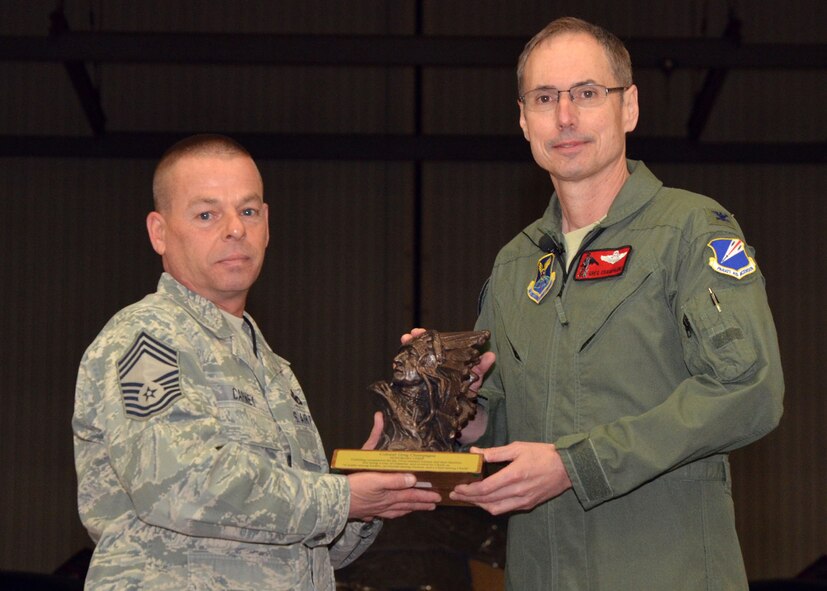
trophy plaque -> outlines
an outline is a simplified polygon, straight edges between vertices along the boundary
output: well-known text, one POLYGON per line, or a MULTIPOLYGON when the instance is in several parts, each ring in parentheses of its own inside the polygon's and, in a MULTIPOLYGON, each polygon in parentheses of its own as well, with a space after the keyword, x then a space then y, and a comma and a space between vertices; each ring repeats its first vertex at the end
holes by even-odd
POLYGON ((481 346, 491 337, 488 331, 442 333, 430 329, 401 346, 394 359, 392 380, 376 382, 369 389, 378 395, 384 421, 383 431, 375 450, 338 449, 334 451, 331 467, 339 472, 372 471, 408 472, 416 474, 418 487, 435 489, 443 496, 442 504, 459 504, 448 499, 448 493, 458 484, 479 480, 482 476, 483 458, 480 454, 455 452, 455 440, 460 431, 476 414, 476 392, 469 387, 480 378, 471 369, 479 363, 481 346))

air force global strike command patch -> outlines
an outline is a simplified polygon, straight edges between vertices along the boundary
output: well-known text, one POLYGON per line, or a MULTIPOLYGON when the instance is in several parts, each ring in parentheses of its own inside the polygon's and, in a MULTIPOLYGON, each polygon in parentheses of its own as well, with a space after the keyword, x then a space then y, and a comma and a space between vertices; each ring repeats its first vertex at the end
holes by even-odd
POLYGON ((536 303, 539 304, 551 288, 556 278, 556 273, 552 270, 555 254, 549 253, 539 259, 537 265, 537 274, 534 280, 529 283, 527 290, 527 294, 529 298, 536 303))
POLYGON ((712 269, 719 273, 733 277, 739 280, 755 271, 757 267, 753 258, 748 256, 743 241, 737 238, 720 238, 712 240, 708 243, 708 247, 713 250, 714 256, 709 258, 708 263, 712 269))
POLYGON ((134 419, 145 420, 162 412, 182 396, 179 379, 178 352, 142 331, 128 350, 118 362, 118 374, 125 414, 134 419))

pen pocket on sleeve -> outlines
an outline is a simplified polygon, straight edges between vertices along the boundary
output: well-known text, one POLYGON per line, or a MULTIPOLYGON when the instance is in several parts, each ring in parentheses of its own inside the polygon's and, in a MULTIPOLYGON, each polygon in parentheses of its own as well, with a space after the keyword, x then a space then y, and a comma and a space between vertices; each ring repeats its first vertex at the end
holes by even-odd
POLYGON ((757 358, 757 352, 743 329, 739 319, 744 312, 736 299, 723 298, 725 292, 720 292, 719 296, 723 303, 720 312, 708 293, 703 293, 691 299, 682 309, 682 333, 685 363, 692 374, 710 374, 723 383, 733 382, 749 376, 755 369, 757 358))

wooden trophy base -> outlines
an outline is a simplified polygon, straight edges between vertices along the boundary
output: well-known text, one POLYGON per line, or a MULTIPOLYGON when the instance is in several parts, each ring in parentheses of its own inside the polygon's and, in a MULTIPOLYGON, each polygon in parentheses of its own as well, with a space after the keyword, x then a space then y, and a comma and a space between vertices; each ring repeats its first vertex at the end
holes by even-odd
POLYGON ((448 496, 456 485, 477 481, 482 478, 483 462, 482 454, 434 451, 409 451, 336 449, 330 465, 333 470, 342 473, 365 471, 413 473, 417 479, 416 487, 433 489, 442 495, 441 505, 467 506, 468 503, 453 501, 448 496))

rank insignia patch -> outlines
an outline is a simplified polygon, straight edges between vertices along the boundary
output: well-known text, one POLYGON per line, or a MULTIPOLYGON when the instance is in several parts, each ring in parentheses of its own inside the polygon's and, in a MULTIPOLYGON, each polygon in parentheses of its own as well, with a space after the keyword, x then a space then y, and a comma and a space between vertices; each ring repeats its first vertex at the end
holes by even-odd
POLYGON ((176 351, 142 331, 129 349, 118 362, 118 373, 121 392, 126 415, 136 419, 145 420, 163 411, 182 396, 179 380, 180 373, 176 351))
POLYGON ((710 209, 706 210, 709 223, 717 225, 724 226, 733 227, 733 219, 732 215, 725 211, 721 210, 714 210, 710 209))
POLYGON ((527 294, 529 298, 536 303, 539 304, 551 288, 556 278, 556 273, 552 270, 555 256, 553 253, 547 253, 538 260, 537 267, 537 274, 534 280, 529 283, 527 290, 527 294))
POLYGON ((632 247, 626 246, 611 249, 586 251, 581 254, 575 269, 574 279, 578 281, 601 279, 618 276, 622 274, 629 259, 632 247))
POLYGON ((708 247, 713 250, 714 256, 709 258, 708 263, 712 269, 719 273, 740 279, 752 273, 757 269, 756 264, 753 258, 748 256, 743 241, 737 238, 720 238, 712 240, 708 243, 708 247))

